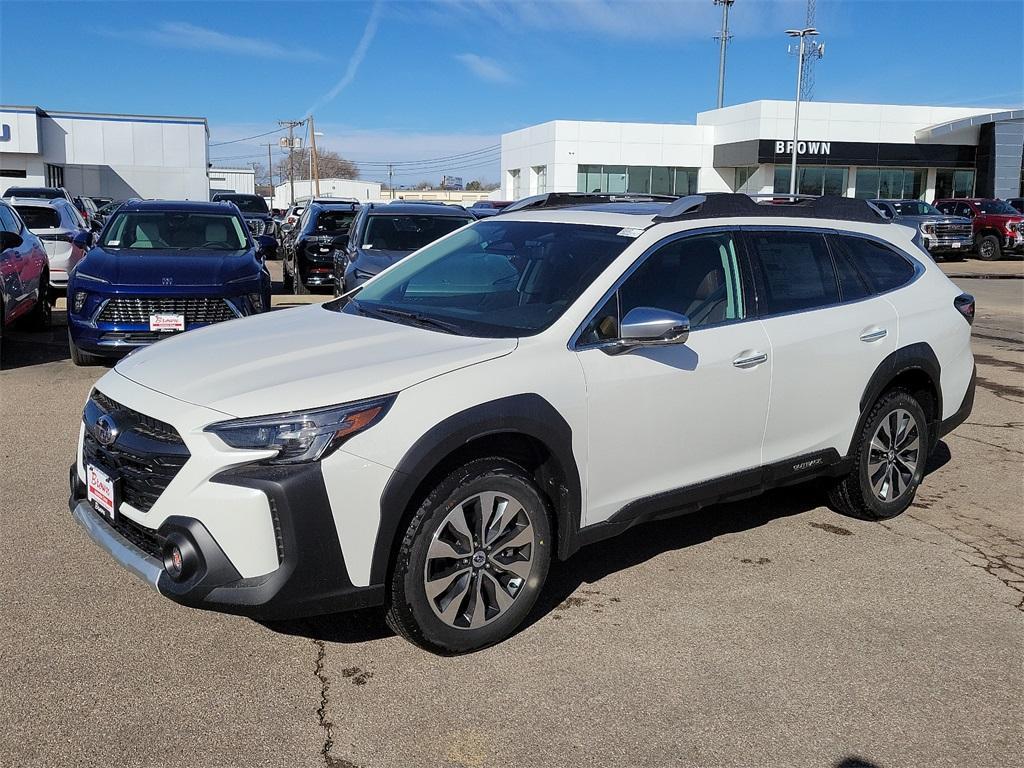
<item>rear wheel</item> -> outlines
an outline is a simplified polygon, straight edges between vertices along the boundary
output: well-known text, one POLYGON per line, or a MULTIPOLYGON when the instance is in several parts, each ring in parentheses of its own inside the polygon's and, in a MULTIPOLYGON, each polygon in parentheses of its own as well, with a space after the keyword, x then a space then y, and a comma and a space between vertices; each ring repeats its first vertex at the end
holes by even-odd
POLYGON ((48 274, 43 274, 40 279, 39 291, 34 307, 26 317, 26 326, 34 330, 44 330, 50 327, 51 321, 51 311, 49 278, 48 274))
POLYGON ((288 292, 292 292, 292 286, 293 278, 290 272, 289 272, 287 259, 284 259, 282 266, 282 282, 284 291, 288 292))
POLYGON ((550 562, 551 532, 548 506, 525 469, 502 458, 474 460, 451 473, 430 492, 411 520, 400 547, 390 581, 387 618, 389 625, 405 638, 429 650, 442 653, 463 653, 503 641, 518 627, 533 606, 545 580, 550 562))
POLYGON ((977 254, 979 259, 987 261, 995 261, 1001 259, 1001 245, 998 237, 994 235, 984 235, 981 239, 978 245, 977 254))
POLYGON ((905 390, 893 390, 883 395, 873 407, 864 425, 856 450, 854 467, 849 475, 839 479, 830 491, 829 498, 834 508, 845 514, 863 519, 878 520, 897 516, 910 506, 923 476, 928 454, 929 439, 927 420, 921 405, 905 390))
POLYGON ((94 355, 80 350, 75 343, 69 327, 68 334, 68 339, 71 361, 78 366, 89 366, 98 364, 101 360, 100 356, 94 355))

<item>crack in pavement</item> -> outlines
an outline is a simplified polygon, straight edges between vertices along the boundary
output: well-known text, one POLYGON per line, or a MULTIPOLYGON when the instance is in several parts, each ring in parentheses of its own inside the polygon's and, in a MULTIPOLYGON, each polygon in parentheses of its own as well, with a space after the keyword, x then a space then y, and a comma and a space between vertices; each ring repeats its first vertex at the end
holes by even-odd
POLYGON ((316 712, 320 726, 324 733, 324 742, 320 752, 327 768, 360 768, 357 764, 342 758, 336 757, 331 754, 334 745, 333 732, 333 723, 328 717, 327 709, 329 702, 330 681, 324 671, 324 663, 326 655, 326 647, 323 640, 313 639, 312 641, 317 651, 314 673, 320 684, 320 705, 316 712))
POLYGON ((993 443, 977 438, 969 437, 965 435, 955 433, 951 433, 944 439, 954 438, 966 440, 988 446, 1009 453, 1020 455, 1024 455, 1024 452, 1011 448, 993 443))

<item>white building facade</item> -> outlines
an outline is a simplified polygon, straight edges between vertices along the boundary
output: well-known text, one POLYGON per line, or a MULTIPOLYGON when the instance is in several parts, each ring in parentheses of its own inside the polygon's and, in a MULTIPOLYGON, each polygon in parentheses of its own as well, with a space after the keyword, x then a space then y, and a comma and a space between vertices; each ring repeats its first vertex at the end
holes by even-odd
POLYGON ((225 192, 243 194, 255 194, 255 171, 251 168, 246 169, 228 168, 211 168, 208 173, 210 197, 219 192, 225 192))
MULTIPOLYGON (((335 178, 327 178, 319 180, 319 191, 317 195, 315 182, 310 180, 295 180, 294 185, 294 201, 315 196, 323 197, 352 198, 362 201, 380 200, 382 186, 380 182, 335 178)), ((292 193, 292 185, 289 181, 275 186, 272 207, 277 208, 286 208, 293 202, 292 193)))
MULTIPOLYGON (((754 193, 788 192, 793 145, 793 101, 757 101, 699 113, 695 125, 573 121, 555 120, 502 135, 501 146, 502 196, 509 200, 546 192, 629 192, 657 194, 740 191, 754 193)), ((801 104, 799 140, 797 144, 797 191, 803 194, 831 194, 864 198, 932 198, 955 196, 1015 197, 1022 194, 1024 183, 1024 110, 957 107, 934 107, 807 102, 801 104)))
POLYGON ((51 111, 32 106, 0 106, 0 187, 4 190, 12 186, 62 186, 75 195, 106 196, 118 199, 135 197, 146 198, 208 200, 210 187, 208 175, 208 127, 206 118, 101 114, 51 111))

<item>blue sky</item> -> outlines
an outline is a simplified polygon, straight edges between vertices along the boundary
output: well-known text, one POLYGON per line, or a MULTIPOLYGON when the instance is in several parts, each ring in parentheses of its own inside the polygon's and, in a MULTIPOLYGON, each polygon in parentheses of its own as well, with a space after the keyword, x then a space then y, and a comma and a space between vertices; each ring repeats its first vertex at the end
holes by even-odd
MULTIPOLYGON (((442 172, 497 181, 497 145, 500 133, 555 118, 693 123, 696 112, 715 106, 720 12, 709 0, 634 2, 627 0, 518 0, 437 0, 365 2, 56 2, 0 0, 0 102, 69 110, 206 116, 211 130, 211 157, 228 166, 267 158, 257 145, 277 137, 212 146, 276 129, 277 119, 301 119, 313 108, 322 145, 364 164, 364 177, 383 178, 374 161, 412 161, 484 150, 458 163, 407 166, 395 183, 436 180, 442 172)), ((827 54, 816 66, 814 98, 824 101, 1017 107, 1024 104, 1024 4, 1019 0, 843 0, 817 0, 817 23, 827 54)), ((735 0, 725 102, 792 97, 796 70, 782 30, 803 24, 807 0, 735 0)))

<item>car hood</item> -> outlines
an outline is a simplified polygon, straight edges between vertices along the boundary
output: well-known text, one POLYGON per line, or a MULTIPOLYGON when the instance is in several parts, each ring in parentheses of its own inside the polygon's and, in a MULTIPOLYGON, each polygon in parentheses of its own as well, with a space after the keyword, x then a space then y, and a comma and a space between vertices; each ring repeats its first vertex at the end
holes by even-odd
POLYGON ((78 266, 79 272, 103 279, 114 286, 221 286, 226 283, 250 277, 257 280, 260 270, 259 263, 249 251, 215 252, 184 252, 179 250, 113 251, 109 252, 101 248, 93 248, 78 266))
POLYGON ((360 248, 355 263, 359 269, 376 274, 389 267, 412 253, 414 251, 404 251, 369 249, 360 248))
POLYGON ((371 318, 334 312, 315 305, 225 322, 169 338, 124 358, 115 368, 119 374, 143 386, 187 402, 240 418, 327 406, 400 391, 427 379, 511 353, 517 345, 517 339, 486 339, 452 335, 371 318))
POLYGON ((900 221, 919 224, 922 223, 939 223, 962 224, 970 224, 971 220, 966 217, 953 216, 934 214, 927 214, 925 215, 903 215, 896 217, 900 221))
POLYGON ((1020 214, 1008 214, 986 213, 980 213, 977 218, 990 222, 1006 224, 1011 223, 1015 223, 1024 221, 1024 215, 1020 214))

